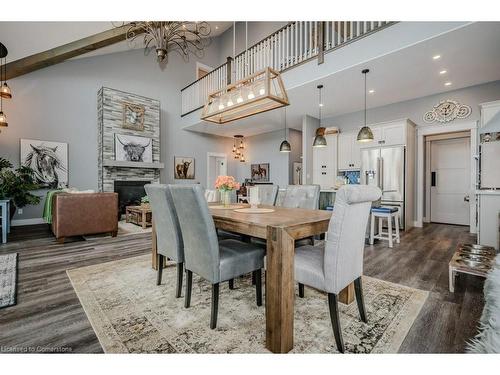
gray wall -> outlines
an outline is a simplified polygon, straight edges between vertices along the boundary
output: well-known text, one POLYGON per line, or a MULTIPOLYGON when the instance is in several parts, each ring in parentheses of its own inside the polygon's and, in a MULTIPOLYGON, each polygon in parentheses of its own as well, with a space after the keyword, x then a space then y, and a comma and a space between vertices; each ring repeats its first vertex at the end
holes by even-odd
POLYGON ((288 134, 288 140, 291 146, 291 151, 289 154, 289 184, 293 184, 293 162, 302 162, 302 132, 294 129, 289 129, 288 134))
MULTIPOLYGON (((167 66, 161 70, 153 55, 144 56, 142 49, 69 61, 10 80, 9 84, 13 91, 13 100, 4 101, 4 111, 8 117, 9 127, 2 129, 0 136, 0 156, 8 159, 17 165, 19 161, 19 138, 27 138, 65 142, 69 144, 69 185, 83 189, 97 189, 97 91, 103 86, 117 89, 156 99, 161 102, 161 160, 166 164, 166 168, 161 174, 161 182, 173 182, 173 156, 195 156, 196 183, 206 184, 206 155, 207 151, 230 153, 232 144, 230 139, 184 131, 180 127, 180 114, 181 104, 180 89, 195 79, 195 66, 197 59, 192 57, 186 64, 178 54, 170 54, 167 66)), ((15 219, 41 218, 42 205, 35 207, 25 207, 23 215, 16 215, 15 219)), ((216 41, 214 47, 207 50, 205 59, 199 60, 208 65, 216 64, 219 56, 216 41)), ((234 163, 230 162, 228 166, 228 173, 235 174, 234 163)), ((44 196, 45 192, 41 190, 40 195, 44 196)))
MULTIPOLYGON (((460 119, 455 120, 451 123, 469 122, 472 120, 479 120, 480 114, 478 105, 481 103, 500 99, 500 81, 497 81, 439 94, 428 96, 375 108, 367 110, 367 123, 375 123, 393 120, 401 118, 408 118, 418 125, 416 126, 429 125, 422 120, 424 114, 440 101, 446 99, 452 99, 472 107, 472 112, 469 118, 460 120, 460 119)), ((363 110, 334 117, 326 118, 322 120, 322 126, 336 126, 343 130, 347 130, 356 129, 362 126, 363 120, 363 110)), ((440 126, 447 127, 445 124, 440 126)))
POLYGON ((246 138, 245 163, 237 162, 237 170, 236 177, 240 182, 246 178, 250 178, 250 164, 265 163, 270 163, 270 182, 282 186, 288 185, 291 181, 291 170, 293 161, 300 161, 300 153, 298 160, 295 160, 297 151, 301 153, 301 132, 291 129, 289 130, 289 141, 292 147, 292 153, 280 153, 279 147, 284 138, 284 131, 280 130, 246 138))
POLYGON ((320 121, 319 119, 305 114, 303 118, 302 129, 303 170, 303 179, 302 177, 303 184, 313 184, 313 149, 312 144, 316 129, 319 127, 320 121))

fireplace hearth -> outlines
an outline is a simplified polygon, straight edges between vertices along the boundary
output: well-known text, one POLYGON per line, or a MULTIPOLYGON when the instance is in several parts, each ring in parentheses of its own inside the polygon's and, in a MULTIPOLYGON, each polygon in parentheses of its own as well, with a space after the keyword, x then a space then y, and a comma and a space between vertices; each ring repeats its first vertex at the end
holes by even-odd
POLYGON ((145 196, 146 194, 144 187, 144 185, 149 184, 151 181, 118 181, 114 180, 114 191, 118 193, 119 199, 119 216, 125 214, 125 209, 127 206, 140 205, 141 202, 141 198, 145 196))

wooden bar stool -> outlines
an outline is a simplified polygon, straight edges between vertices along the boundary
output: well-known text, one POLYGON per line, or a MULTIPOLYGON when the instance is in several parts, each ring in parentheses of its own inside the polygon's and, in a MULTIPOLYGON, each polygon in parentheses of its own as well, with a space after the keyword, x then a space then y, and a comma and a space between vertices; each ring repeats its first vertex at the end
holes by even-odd
POLYGON ((389 241, 389 247, 392 248, 394 239, 398 243, 400 243, 399 225, 399 218, 400 216, 398 207, 392 207, 382 206, 380 207, 373 207, 371 210, 371 217, 370 240, 370 244, 374 244, 374 239, 387 240, 389 241), (384 217, 387 221, 388 228, 387 232, 382 231, 384 217), (375 221, 376 217, 378 220, 378 233, 379 234, 375 235, 375 221), (395 233, 393 233, 392 226, 392 221, 394 218, 395 233))

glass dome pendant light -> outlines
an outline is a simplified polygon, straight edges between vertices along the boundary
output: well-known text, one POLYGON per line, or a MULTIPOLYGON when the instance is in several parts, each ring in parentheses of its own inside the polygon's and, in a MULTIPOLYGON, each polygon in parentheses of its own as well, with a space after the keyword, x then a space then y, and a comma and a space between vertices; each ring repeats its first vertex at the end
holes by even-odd
POLYGON ((287 140, 287 126, 286 111, 286 107, 285 107, 284 111, 285 133, 285 138, 282 142, 280 146, 279 151, 284 153, 287 152, 291 152, 291 146, 289 142, 287 140))
POLYGON ((326 139, 324 136, 326 128, 322 127, 321 127, 322 105, 323 107, 322 98, 322 91, 323 85, 319 84, 317 87, 319 91, 319 101, 318 105, 319 111, 319 121, 320 127, 317 128, 316 131, 315 137, 313 143, 313 147, 326 147, 327 145, 326 139))
POLYGON ((8 53, 7 49, 1 42, 0 45, 0 59, 2 58, 4 59, 3 64, 1 64, 3 69, 0 73, 1 78, 0 81, 0 96, 5 99, 10 99, 12 98, 12 94, 11 90, 6 81, 7 80, 6 73, 6 57, 8 53))
POLYGON ((366 76, 369 71, 369 69, 365 69, 361 71, 364 76, 364 125, 360 130, 357 136, 357 141, 360 142, 369 142, 373 141, 374 137, 372 130, 367 126, 367 107, 366 103, 367 99, 366 80, 366 76))

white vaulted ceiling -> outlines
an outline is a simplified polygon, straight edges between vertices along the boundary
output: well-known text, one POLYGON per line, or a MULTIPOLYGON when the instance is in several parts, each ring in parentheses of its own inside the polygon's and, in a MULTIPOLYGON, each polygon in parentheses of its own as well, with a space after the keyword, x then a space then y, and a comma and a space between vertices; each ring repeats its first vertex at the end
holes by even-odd
MULTIPOLYGON (((9 49, 8 61, 13 61, 69 43, 104 31, 111 29, 115 26, 119 26, 123 22, 0 22, 0 38, 2 42, 9 49)), ((78 58, 124 51, 132 47, 126 42, 122 42, 76 57, 78 58)), ((212 31, 211 35, 216 37, 232 26, 232 22, 209 22, 211 26, 212 31)), ((137 43, 135 48, 143 48, 141 43, 137 43)))

